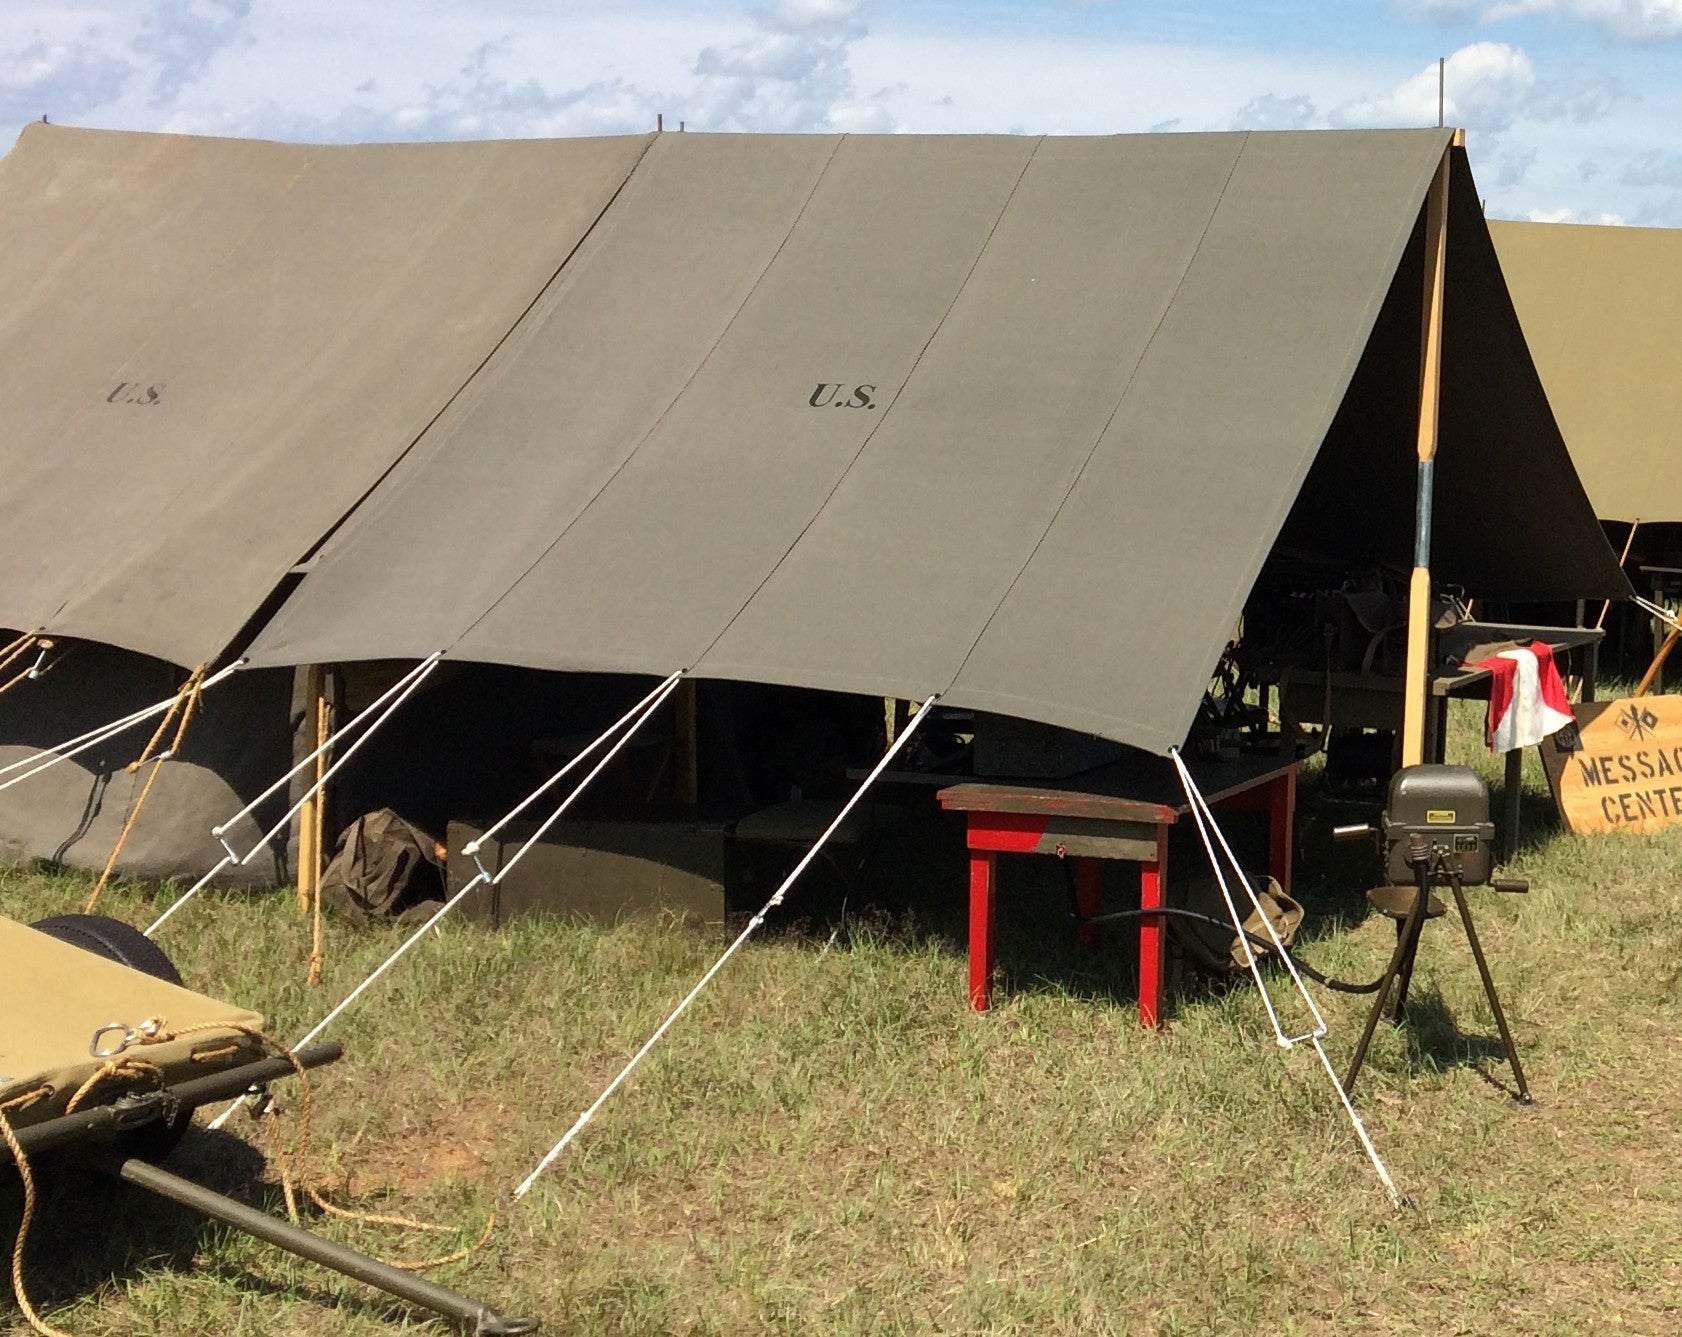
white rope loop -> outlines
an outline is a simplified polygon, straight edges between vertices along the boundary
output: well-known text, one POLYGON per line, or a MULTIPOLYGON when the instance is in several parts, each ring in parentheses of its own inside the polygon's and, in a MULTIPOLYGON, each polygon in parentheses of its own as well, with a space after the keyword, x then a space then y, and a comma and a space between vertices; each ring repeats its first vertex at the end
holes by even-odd
POLYGON ((214 828, 212 834, 240 867, 245 864, 272 841, 374 734, 377 730, 427 678, 440 662, 442 651, 435 652, 406 674, 373 703, 226 822, 214 828), (250 814, 264 801, 347 734, 359 731, 359 735, 309 787, 276 823, 242 856, 232 849, 226 838, 227 832, 242 818, 250 814))
MULTIPOLYGON (((1177 770, 1217 877, 1220 882, 1248 961, 1260 987, 1261 983, 1250 947, 1221 874, 1219 863, 1210 844, 1210 832, 1218 843, 1231 869, 1244 890, 1314 1023, 1312 1033, 1288 1038, 1274 1018, 1279 1044, 1287 1049, 1307 1039, 1325 1037, 1328 1026, 1278 932, 1272 917, 1267 914, 1252 883, 1231 849, 1210 805, 1196 783, 1176 748, 1170 754, 1177 770)), ((1274 1015, 1270 1003, 1269 1014, 1274 1015)))
POLYGON ((1638 595, 1633 595, 1632 600, 1636 605, 1655 618, 1675 630, 1682 630, 1682 621, 1679 621, 1677 615, 1661 605, 1638 595))
POLYGON ((1288 1050, 1305 1041, 1312 1045, 1363 1148, 1378 1177, 1397 1207, 1406 1206, 1408 1201, 1397 1188, 1324 1049, 1323 1040, 1328 1027, 1250 881, 1238 863, 1213 812, 1191 774, 1177 748, 1168 753, 1175 766, 1245 956, 1245 960, 1276 1035, 1278 1046, 1288 1050), (1279 1022, 1274 1005, 1246 936, 1211 837, 1211 831, 1240 883, 1244 886, 1278 953, 1316 1022, 1314 1030, 1302 1036, 1288 1037, 1279 1022))
MULTIPOLYGON (((634 720, 567 797, 555 809, 513 856, 489 881, 498 885, 525 856, 528 851, 553 827, 584 791, 641 729, 652 719, 666 699, 676 688, 682 675, 674 674, 653 693, 634 720)), ((605 739, 620 726, 617 722, 601 737, 605 739)), ((593 751, 602 739, 598 739, 586 752, 593 751)))
POLYGON ((628 710, 605 731, 579 752, 535 790, 494 824, 463 847, 462 854, 472 858, 486 842, 578 766, 619 729, 635 717, 657 697, 664 699, 664 692, 684 675, 680 671, 670 675, 628 710))
POLYGON ((883 772, 918 730, 939 699, 936 695, 927 700, 801 860, 748 924, 606 1087, 513 1192, 516 1199, 524 1196, 632 1073, 743 944, 758 930, 771 910, 781 905, 788 891, 883 772))
MULTIPOLYGON (((651 717, 682 675, 675 673, 605 731, 559 773, 564 774, 627 724, 626 720, 636 717, 607 757, 575 786, 553 815, 521 847, 501 872, 506 873, 587 787, 609 760, 651 717)), ((463 901, 470 891, 494 880, 480 864, 480 871, 455 893, 339 1003, 291 1047, 294 1052, 314 1040, 463 901)), ((154 929, 220 870, 221 864, 161 917, 154 929)), ((224 1109, 209 1126, 219 1130, 239 1106, 237 1100, 224 1109)), ((506 824, 512 812, 479 837, 479 842, 506 824)), ((542 789, 516 807, 514 814, 528 806, 542 789)), ((558 776, 545 783, 545 790, 558 776)), ((474 847, 463 847, 466 854, 474 847)))

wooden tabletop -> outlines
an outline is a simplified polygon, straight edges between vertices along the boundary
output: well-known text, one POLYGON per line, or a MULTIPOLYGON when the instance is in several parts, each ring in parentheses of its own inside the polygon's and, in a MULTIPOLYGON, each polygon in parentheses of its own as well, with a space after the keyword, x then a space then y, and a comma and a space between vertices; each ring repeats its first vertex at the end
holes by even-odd
MULTIPOLYGON (((1060 780, 980 780, 963 782, 938 791, 937 799, 946 810, 1060 815, 1081 818, 1171 824, 1190 809, 1171 759, 1133 753, 1124 759, 1060 780)), ((1202 760, 1187 763, 1195 782, 1210 803, 1259 786, 1298 769, 1302 763, 1271 756, 1243 756, 1230 761, 1202 760)))

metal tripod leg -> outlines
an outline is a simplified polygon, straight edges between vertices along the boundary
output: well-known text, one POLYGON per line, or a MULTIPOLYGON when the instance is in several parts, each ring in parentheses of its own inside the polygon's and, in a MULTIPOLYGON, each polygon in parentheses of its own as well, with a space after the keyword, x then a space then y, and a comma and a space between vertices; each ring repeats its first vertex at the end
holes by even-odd
POLYGON ((1452 878, 1452 887, 1458 911, 1504 1046, 1506 1056, 1515 1078, 1518 1103, 1527 1105, 1533 1103, 1514 1043, 1458 877, 1452 878))
POLYGON ((1391 984, 1404 966, 1410 977, 1429 900, 1429 876, 1427 866, 1420 862, 1416 867, 1416 889, 1414 902, 1399 932, 1395 949, 1377 988, 1362 1034, 1352 1057, 1343 1084, 1346 1093, 1352 1093, 1378 1022, 1383 1013, 1391 984))

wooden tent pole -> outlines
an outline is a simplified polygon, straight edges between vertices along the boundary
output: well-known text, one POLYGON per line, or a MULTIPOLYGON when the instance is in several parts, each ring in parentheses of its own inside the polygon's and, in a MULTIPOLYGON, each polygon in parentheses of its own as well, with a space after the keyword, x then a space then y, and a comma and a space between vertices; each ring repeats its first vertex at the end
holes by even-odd
MULTIPOLYGON (((300 810, 297 867, 297 907, 300 917, 311 913, 319 880, 322 843, 322 792, 318 789, 300 810)), ((308 666, 304 694, 305 700, 306 734, 312 749, 321 747, 326 738, 326 690, 324 665, 308 666)), ((326 759, 324 754, 316 758, 312 780, 319 782, 323 773, 326 759)))
MULTIPOLYGON (((1428 697, 1431 614, 1430 543, 1433 496, 1433 473, 1439 433, 1440 383, 1450 151, 1445 151, 1426 200, 1424 293, 1422 327, 1422 355, 1417 440, 1418 474, 1414 568, 1410 579, 1402 749, 1402 765, 1409 766, 1423 762, 1428 697)), ((1464 145, 1464 131, 1454 131, 1452 146, 1464 145)))

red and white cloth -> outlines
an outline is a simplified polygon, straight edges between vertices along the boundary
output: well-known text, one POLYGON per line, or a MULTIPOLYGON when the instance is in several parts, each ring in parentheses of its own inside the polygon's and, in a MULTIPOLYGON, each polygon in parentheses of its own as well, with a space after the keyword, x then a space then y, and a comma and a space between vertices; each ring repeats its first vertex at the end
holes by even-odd
POLYGON ((1537 744, 1575 721, 1564 685, 1554 661, 1552 647, 1542 642, 1532 642, 1531 646, 1506 650, 1473 666, 1488 670, 1492 673, 1490 701, 1486 722, 1486 737, 1492 751, 1500 753, 1537 744))

